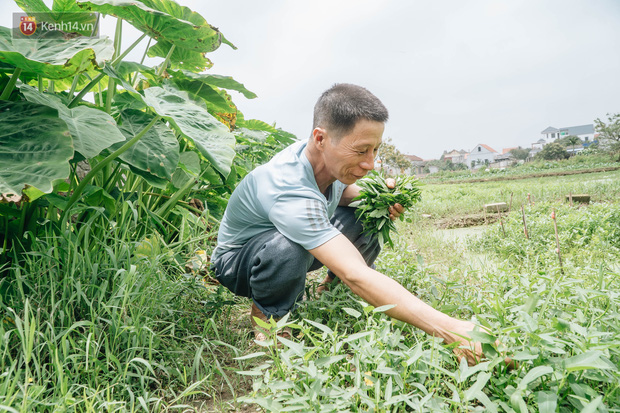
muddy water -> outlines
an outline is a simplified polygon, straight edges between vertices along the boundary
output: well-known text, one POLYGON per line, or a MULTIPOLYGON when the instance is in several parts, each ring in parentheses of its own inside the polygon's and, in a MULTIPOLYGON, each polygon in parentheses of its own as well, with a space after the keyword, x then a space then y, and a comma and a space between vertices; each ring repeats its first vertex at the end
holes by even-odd
POLYGON ((484 226, 472 226, 474 227, 455 228, 438 230, 437 233, 439 236, 445 240, 462 242, 464 245, 468 238, 481 235, 488 227, 484 226))

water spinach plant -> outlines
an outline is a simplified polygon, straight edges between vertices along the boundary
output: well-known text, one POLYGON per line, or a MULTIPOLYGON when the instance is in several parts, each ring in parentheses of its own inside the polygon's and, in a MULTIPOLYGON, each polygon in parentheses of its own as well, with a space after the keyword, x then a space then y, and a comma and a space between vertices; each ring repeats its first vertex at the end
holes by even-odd
MULTIPOLYGON (((361 221, 365 232, 369 234, 377 234, 381 244, 385 243, 392 248, 394 244, 389 233, 396 231, 396 227, 389 217, 390 216, 389 207, 397 203, 408 209, 422 198, 419 181, 414 176, 401 175, 391 178, 386 178, 381 172, 371 171, 367 176, 356 183, 361 187, 360 195, 354 199, 351 205, 357 208, 355 215, 361 221), (388 187, 386 179, 393 180, 392 187, 388 187)), ((401 215, 400 220, 404 219, 406 215, 401 215)))

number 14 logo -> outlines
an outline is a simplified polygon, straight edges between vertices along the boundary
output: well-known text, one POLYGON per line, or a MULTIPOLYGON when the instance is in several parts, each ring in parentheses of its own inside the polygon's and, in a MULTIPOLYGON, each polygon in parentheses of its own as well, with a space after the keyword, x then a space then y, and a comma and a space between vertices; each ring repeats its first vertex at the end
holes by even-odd
POLYGON ((27 36, 29 36, 35 33, 37 28, 37 25, 35 17, 27 16, 22 16, 21 18, 20 16, 20 21, 19 28, 21 33, 27 36))

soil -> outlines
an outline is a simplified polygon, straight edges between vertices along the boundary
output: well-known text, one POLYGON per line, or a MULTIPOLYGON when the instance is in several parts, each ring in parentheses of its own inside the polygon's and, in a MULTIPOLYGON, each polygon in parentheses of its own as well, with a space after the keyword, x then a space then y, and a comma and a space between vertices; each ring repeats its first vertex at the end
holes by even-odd
POLYGON ((479 214, 474 214, 438 219, 433 223, 437 229, 444 229, 461 228, 491 224, 499 220, 498 214, 481 213, 479 214))

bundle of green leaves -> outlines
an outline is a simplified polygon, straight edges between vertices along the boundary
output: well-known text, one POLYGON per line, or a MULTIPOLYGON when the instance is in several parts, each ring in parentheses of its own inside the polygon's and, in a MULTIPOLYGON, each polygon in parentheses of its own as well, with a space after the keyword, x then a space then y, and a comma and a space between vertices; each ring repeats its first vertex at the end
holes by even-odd
MULTIPOLYGON (((413 176, 400 175, 394 178, 395 183, 394 188, 388 188, 385 175, 372 170, 366 177, 358 181, 357 185, 361 187, 360 195, 353 200, 352 206, 357 207, 356 216, 361 221, 366 234, 377 234, 381 244, 386 243, 393 248, 393 242, 390 235, 390 231, 397 231, 394 223, 390 218, 389 207, 397 203, 408 209, 415 203, 421 200, 420 182, 413 176)), ((400 219, 404 220, 405 214, 400 214, 400 219)))

